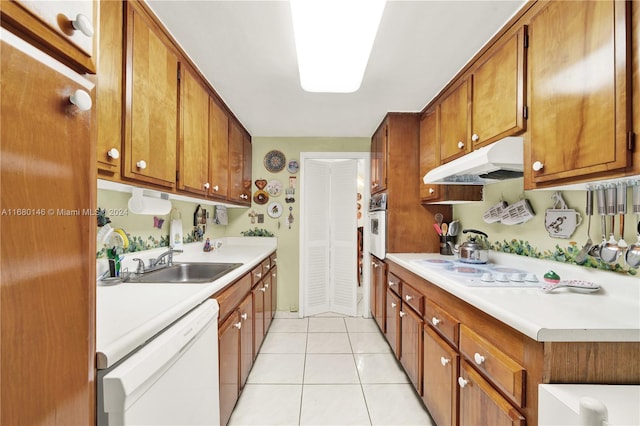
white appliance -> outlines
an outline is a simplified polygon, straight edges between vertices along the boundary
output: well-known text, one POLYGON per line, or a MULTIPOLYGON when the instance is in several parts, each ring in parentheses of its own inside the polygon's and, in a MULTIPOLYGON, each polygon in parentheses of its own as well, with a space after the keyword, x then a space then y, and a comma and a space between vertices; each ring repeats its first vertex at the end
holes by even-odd
POLYGON ((538 422, 540 426, 557 426, 566 425, 595 426, 640 425, 640 385, 603 385, 581 384, 545 384, 539 386, 538 422))
POLYGON ((524 168, 523 161, 523 137, 507 137, 435 168, 428 172, 423 179, 424 183, 481 185, 493 183, 508 179, 522 177, 524 168))
POLYGON ((370 206, 368 216, 369 222, 369 253, 380 259, 384 259, 386 256, 386 237, 387 233, 386 226, 387 221, 386 220, 386 193, 372 195, 370 202, 370 206))
POLYGON ((217 327, 219 306, 216 300, 210 299, 198 306, 137 351, 110 369, 98 371, 98 426, 133 425, 219 425, 218 331, 217 327))

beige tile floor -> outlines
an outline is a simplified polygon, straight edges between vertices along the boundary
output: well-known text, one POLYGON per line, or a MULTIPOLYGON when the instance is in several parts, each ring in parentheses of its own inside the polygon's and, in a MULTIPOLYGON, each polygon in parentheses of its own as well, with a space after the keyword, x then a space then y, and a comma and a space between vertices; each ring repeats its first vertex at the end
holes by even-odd
POLYGON ((334 313, 302 319, 275 317, 229 423, 231 425, 433 425, 432 420, 395 358, 373 319, 344 317, 334 313))

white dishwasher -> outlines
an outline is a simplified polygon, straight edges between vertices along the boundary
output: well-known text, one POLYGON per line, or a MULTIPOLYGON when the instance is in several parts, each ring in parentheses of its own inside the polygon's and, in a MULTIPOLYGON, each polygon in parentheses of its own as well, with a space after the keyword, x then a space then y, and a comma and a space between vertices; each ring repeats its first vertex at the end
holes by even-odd
POLYGON ((136 352, 110 369, 98 371, 98 426, 135 425, 219 425, 218 330, 218 318, 219 306, 216 300, 209 299, 181 318, 136 352))

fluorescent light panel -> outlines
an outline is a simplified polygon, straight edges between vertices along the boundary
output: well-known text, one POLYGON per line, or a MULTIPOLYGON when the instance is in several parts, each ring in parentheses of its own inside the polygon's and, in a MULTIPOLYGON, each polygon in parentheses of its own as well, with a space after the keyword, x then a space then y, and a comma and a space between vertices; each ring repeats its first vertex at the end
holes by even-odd
POLYGON ((357 91, 360 87, 385 5, 385 0, 290 0, 301 85, 304 90, 310 92, 350 93, 357 91))

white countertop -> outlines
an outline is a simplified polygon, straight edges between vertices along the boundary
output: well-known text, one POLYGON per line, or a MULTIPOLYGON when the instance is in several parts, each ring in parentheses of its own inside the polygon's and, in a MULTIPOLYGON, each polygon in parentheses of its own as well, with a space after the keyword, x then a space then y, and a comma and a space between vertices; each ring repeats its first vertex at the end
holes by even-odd
POLYGON ((439 259, 454 260, 453 256, 444 256, 437 254, 388 254, 387 258, 535 340, 552 342, 605 341, 640 342, 640 278, 563 263, 491 251, 488 261, 501 265, 506 265, 534 272, 541 281, 545 272, 551 269, 558 273, 562 279, 578 279, 594 282, 603 287, 598 292, 585 294, 560 288, 550 293, 544 293, 539 288, 505 287, 471 287, 460 284, 454 276, 436 268, 428 268, 415 261, 422 259, 439 259))
MULTIPOLYGON (((277 238, 253 237, 232 237, 220 239, 224 246, 209 253, 202 251, 203 243, 185 244, 183 253, 174 254, 174 262, 236 262, 244 264, 217 280, 210 283, 199 284, 155 284, 143 283, 139 284, 125 283, 110 285, 98 283, 96 297, 96 334, 97 368, 102 369, 110 367, 215 293, 251 270, 263 259, 277 249, 277 238)), ((138 257, 145 260, 156 257, 168 249, 164 248, 127 254, 121 265, 135 271, 136 263, 131 259, 138 257)), ((103 272, 106 262, 99 262, 98 272, 103 272)))

